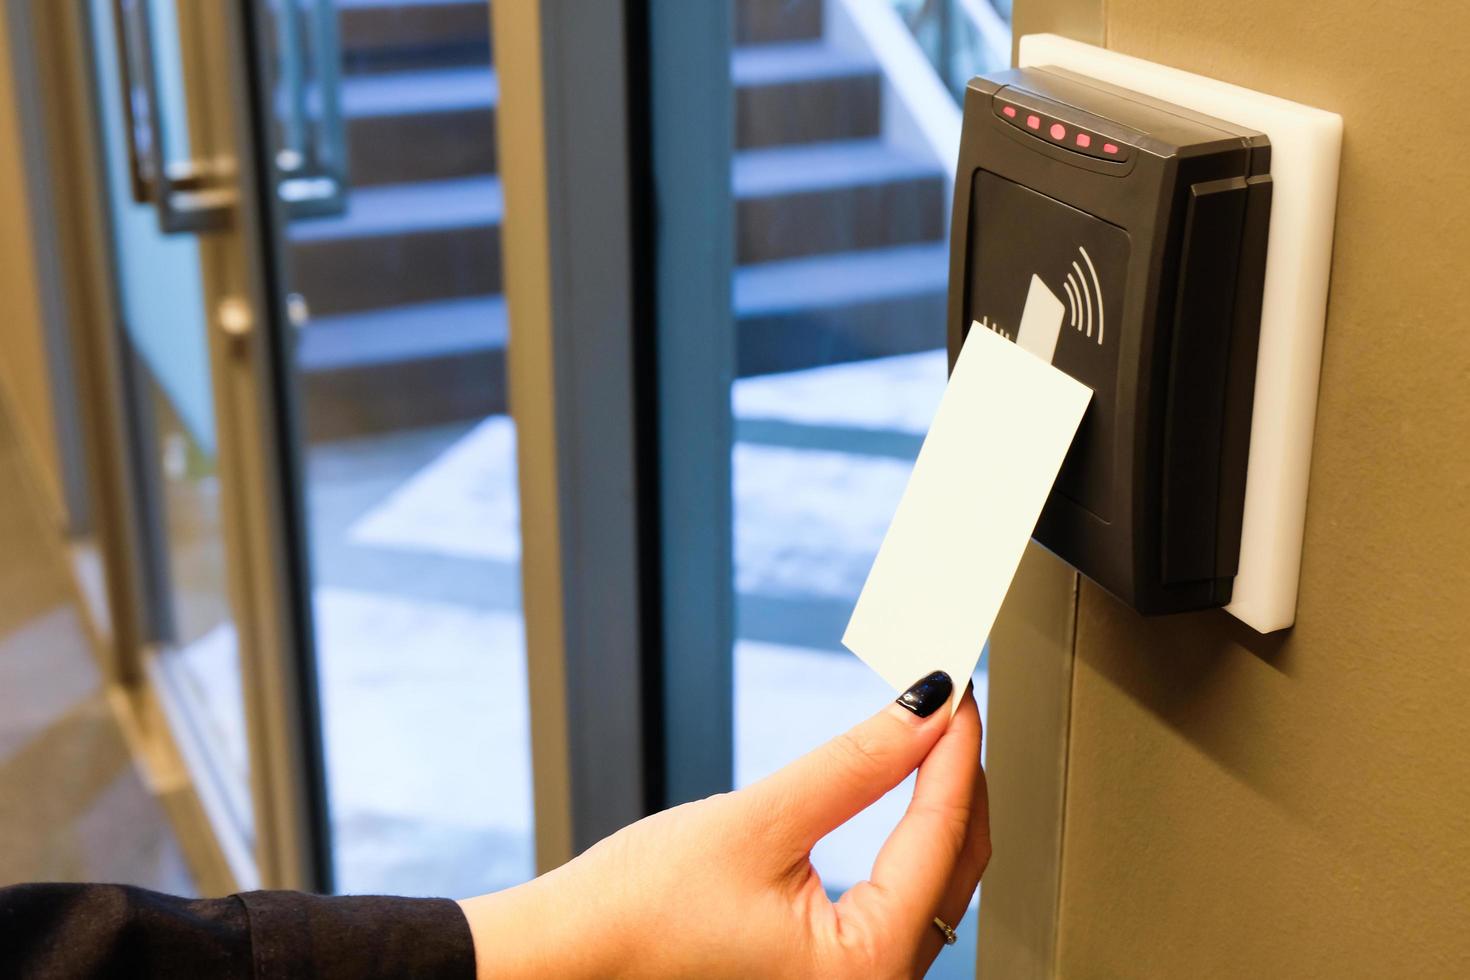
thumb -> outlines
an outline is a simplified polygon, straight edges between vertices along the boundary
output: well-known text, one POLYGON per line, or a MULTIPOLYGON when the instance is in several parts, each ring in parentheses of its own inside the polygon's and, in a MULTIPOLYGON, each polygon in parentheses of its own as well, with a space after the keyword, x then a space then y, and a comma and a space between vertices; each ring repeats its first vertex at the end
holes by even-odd
POLYGON ((763 814, 793 846, 792 857, 804 855, 823 837, 878 800, 917 767, 947 728, 951 714, 946 708, 954 689, 949 675, 938 670, 923 677, 875 715, 743 791, 754 813, 763 814))

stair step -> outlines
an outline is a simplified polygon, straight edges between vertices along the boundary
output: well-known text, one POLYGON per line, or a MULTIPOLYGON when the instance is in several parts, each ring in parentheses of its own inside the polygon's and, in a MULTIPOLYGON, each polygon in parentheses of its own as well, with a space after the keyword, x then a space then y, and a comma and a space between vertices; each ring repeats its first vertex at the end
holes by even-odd
POLYGON ((305 426, 308 440, 321 441, 480 417, 507 410, 504 361, 508 334, 505 302, 502 296, 479 296, 313 319, 301 334, 296 355, 306 398, 305 426))
POLYGON ((292 272, 316 317, 431 300, 495 293, 501 290, 501 220, 503 209, 500 181, 492 176, 354 189, 349 195, 347 212, 342 216, 294 222, 288 232, 292 272))
MULTIPOLYGON (((506 410, 504 362, 508 331, 503 296, 475 296, 314 319, 301 334, 296 356, 307 401, 307 438, 318 441, 480 417, 506 410)), ((733 283, 738 335, 738 375, 743 377, 934 349, 943 345, 948 254, 944 244, 928 244, 773 262, 738 269, 733 283)))
POLYGON ((292 223, 288 235, 293 242, 306 243, 381 236, 387 234, 410 233, 500 222, 503 212, 503 198, 499 178, 485 176, 357 189, 350 192, 347 211, 342 215, 292 223))
POLYGON ((742 265, 815 254, 874 248, 938 240, 944 235, 944 174, 934 163, 913 157, 878 140, 856 140, 780 147, 740 152, 734 159, 732 181, 737 201, 737 262, 742 265))
POLYGON ((343 81, 343 110, 346 122, 352 185, 365 186, 493 173, 496 166, 495 108, 498 101, 498 81, 493 71, 480 66, 349 77, 343 81))
POLYGON ((305 374, 455 356, 504 348, 507 337, 504 297, 498 295, 468 297, 311 319, 297 351, 297 365, 305 374))
POLYGON ((350 117, 396 116, 417 112, 434 113, 469 108, 483 108, 493 105, 498 100, 498 80, 494 70, 483 67, 468 66, 350 77, 342 81, 342 102, 344 114, 350 117))
MULTIPOLYGON (((494 72, 482 67, 461 67, 350 76, 343 81, 343 107, 346 118, 352 184, 366 186, 494 173, 496 164, 495 112, 499 90, 494 72)), ((733 54, 731 69, 736 88, 737 146, 743 149, 795 143, 863 139, 877 136, 881 127, 881 76, 871 61, 839 51, 821 42, 793 42, 743 47, 733 54)))
POLYGON ((938 242, 771 262, 739 268, 734 277, 734 304, 738 325, 737 374, 742 377, 927 350, 944 346, 948 266, 948 245, 938 242))
MULTIPOLYGON (((501 282, 502 187, 495 177, 497 84, 490 63, 487 0, 338 0, 346 70, 343 93, 354 189, 345 215, 293 223, 288 234, 296 281, 302 283, 314 317, 299 337, 297 358, 307 400, 306 433, 315 441, 472 418, 506 410, 504 363, 508 332, 501 282)), ((944 233, 945 175, 940 167, 881 142, 881 73, 871 59, 837 50, 822 40, 822 0, 735 0, 736 44, 729 66, 736 97, 736 147, 732 178, 738 229, 734 300, 738 331, 738 374, 747 376, 926 350, 943 346, 948 263, 944 233)))
POLYGON ((822 33, 822 0, 736 0, 734 7, 736 45, 819 38, 822 33))
POLYGON ((353 73, 453 65, 486 65, 491 58, 489 3, 484 0, 337 0, 340 37, 346 71, 353 73))
POLYGON ((854 139, 879 136, 881 128, 881 72, 870 59, 841 51, 821 41, 799 41, 738 47, 732 55, 731 72, 735 90, 736 146, 741 149, 796 143, 854 139))
MULTIPOLYGON (((500 291, 501 187, 495 177, 472 177, 353 189, 344 216, 295 222, 289 232, 294 273, 318 316, 500 291)), ((748 264, 810 255, 939 240, 943 234, 943 176, 934 164, 914 159, 874 139, 747 151, 736 155, 733 182, 737 199, 738 262, 748 264)))

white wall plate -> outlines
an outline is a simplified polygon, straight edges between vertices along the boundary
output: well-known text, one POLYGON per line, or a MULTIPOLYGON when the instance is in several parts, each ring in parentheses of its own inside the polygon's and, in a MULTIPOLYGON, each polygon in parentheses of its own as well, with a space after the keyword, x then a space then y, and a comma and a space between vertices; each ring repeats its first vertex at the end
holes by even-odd
POLYGON ((1342 116, 1047 33, 1022 37, 1018 62, 1020 67, 1059 67, 1266 133, 1270 140, 1273 187, 1239 566, 1227 611, 1260 633, 1290 628, 1295 616, 1330 267, 1342 129, 1342 116))

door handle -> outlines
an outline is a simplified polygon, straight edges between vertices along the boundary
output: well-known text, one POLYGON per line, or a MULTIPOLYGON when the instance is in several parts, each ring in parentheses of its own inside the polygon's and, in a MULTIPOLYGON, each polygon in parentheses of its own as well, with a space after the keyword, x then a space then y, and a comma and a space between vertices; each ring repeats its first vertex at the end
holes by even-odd
POLYGON ((121 86, 124 98, 124 127, 128 150, 130 178, 133 198, 139 203, 151 203, 155 207, 160 229, 167 234, 208 232, 226 226, 235 204, 235 192, 226 173, 217 165, 197 159, 171 159, 168 148, 167 125, 160 95, 160 86, 155 54, 154 23, 150 0, 112 0, 121 86))
POLYGON ((124 131, 127 147, 131 193, 135 203, 149 203, 152 195, 152 178, 149 169, 153 161, 152 144, 154 133, 150 107, 141 89, 134 86, 134 80, 139 77, 142 67, 138 62, 138 53, 130 38, 129 17, 125 0, 113 0, 113 22, 123 109, 124 131))
POLYGON ((341 102, 341 53, 335 0, 272 0, 268 5, 273 18, 277 47, 279 149, 275 155, 277 193, 290 219, 338 214, 345 212, 348 181, 345 124, 341 102))

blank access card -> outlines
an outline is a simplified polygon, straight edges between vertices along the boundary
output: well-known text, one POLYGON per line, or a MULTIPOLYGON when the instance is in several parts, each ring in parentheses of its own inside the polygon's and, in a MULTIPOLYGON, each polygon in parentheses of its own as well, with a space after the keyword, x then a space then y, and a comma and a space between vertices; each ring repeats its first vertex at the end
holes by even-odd
POLYGON ((1093 392, 1040 356, 973 323, 899 504, 844 634, 843 643, 899 692, 932 670, 945 670, 961 691, 975 669, 985 641, 1093 392))

